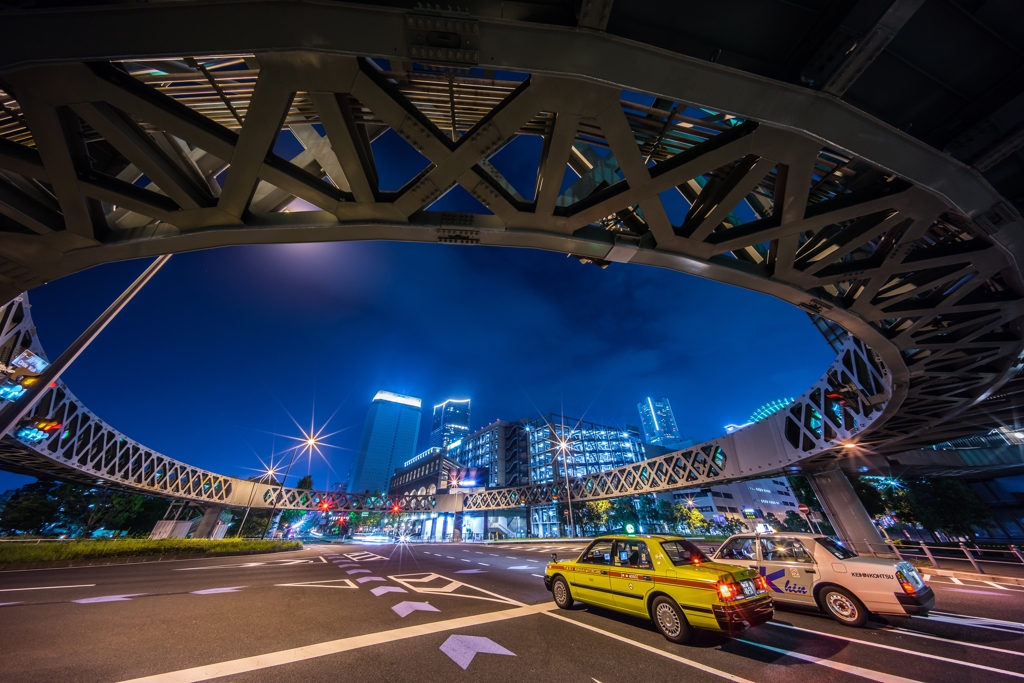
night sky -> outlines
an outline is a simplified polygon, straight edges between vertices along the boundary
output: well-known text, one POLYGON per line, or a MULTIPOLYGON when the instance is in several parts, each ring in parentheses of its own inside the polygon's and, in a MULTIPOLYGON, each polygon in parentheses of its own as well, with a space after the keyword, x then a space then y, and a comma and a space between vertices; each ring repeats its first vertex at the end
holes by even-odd
MULTIPOLYGON (((347 476, 370 400, 381 389, 422 397, 424 404, 420 448, 426 447, 431 407, 447 398, 472 398, 472 429, 498 418, 512 420, 556 411, 610 425, 640 424, 636 403, 647 396, 670 398, 683 436, 699 441, 723 434, 725 424, 743 422, 760 404, 804 392, 835 356, 801 310, 766 296, 666 270, 617 263, 604 270, 555 253, 489 247, 370 242, 240 247, 176 255, 63 376, 73 393, 108 423, 169 457, 226 474, 251 477, 274 450, 280 453, 295 443, 271 433, 300 436, 291 416, 307 427, 315 410, 317 428, 330 417, 329 466, 322 460, 295 464, 293 475, 312 472, 317 488, 347 476)), ((40 340, 52 360, 143 270, 148 260, 103 265, 29 292, 40 340)), ((373 143, 383 189, 398 187, 425 162, 391 132, 373 143)), ((532 198, 540 140, 523 137, 491 160, 528 200, 532 198)), ((431 208, 474 211, 475 200, 458 187, 431 208)), ((0 492, 28 479, 0 472, 0 492)), ((298 144, 283 134, 277 152, 290 157, 298 144)), ((666 207, 677 224, 686 205, 666 207)))

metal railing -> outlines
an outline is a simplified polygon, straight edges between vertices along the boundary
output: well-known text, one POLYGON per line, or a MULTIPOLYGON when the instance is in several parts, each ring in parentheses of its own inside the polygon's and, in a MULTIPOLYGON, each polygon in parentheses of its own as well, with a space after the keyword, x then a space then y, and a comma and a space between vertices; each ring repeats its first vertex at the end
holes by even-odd
POLYGON ((904 542, 894 542, 890 540, 883 544, 864 542, 870 554, 877 557, 895 557, 900 560, 927 562, 935 569, 943 568, 941 562, 969 562, 976 573, 983 574, 987 573, 982 565, 996 565, 990 571, 1001 565, 1024 569, 1024 554, 1018 546, 1009 543, 1007 550, 981 548, 975 545, 969 546, 961 541, 956 545, 926 545, 922 540, 916 543, 904 542))

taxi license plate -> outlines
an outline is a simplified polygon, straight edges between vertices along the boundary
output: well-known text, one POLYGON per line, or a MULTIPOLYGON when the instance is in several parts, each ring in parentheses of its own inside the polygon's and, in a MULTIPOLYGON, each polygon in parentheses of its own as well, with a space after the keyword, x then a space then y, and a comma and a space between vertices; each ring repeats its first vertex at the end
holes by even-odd
POLYGON ((751 597, 756 595, 756 589, 752 580, 741 580, 740 584, 743 590, 745 597, 751 597))

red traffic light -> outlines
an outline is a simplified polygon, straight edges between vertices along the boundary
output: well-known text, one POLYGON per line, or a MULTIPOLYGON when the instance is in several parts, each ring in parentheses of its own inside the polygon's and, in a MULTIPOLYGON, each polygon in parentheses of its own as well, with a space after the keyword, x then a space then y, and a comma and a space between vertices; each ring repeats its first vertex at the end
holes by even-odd
POLYGON ((393 505, 391 509, 393 511, 392 512, 396 513, 400 511, 400 506, 398 505, 393 505))

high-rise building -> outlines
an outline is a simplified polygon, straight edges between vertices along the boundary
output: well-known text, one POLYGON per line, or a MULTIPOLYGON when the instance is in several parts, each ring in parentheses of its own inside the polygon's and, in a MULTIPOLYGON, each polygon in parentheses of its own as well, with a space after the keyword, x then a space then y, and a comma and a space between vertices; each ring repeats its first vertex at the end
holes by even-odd
POLYGON ((390 478, 396 467, 411 459, 414 455, 421 422, 421 399, 380 390, 374 397, 365 421, 356 462, 350 480, 350 492, 386 492, 390 478))
POLYGON ((522 422, 509 422, 502 420, 497 420, 468 435, 448 449, 448 454, 468 468, 486 469, 488 473, 487 487, 516 486, 526 484, 528 480, 528 465, 524 442, 524 426, 522 422))
POLYGON ((455 399, 450 399, 434 407, 433 417, 429 447, 447 448, 469 434, 470 414, 470 399, 459 400, 455 399))
POLYGON ((679 430, 668 398, 654 399, 649 397, 638 404, 638 407, 647 443, 670 447, 680 440, 679 430))

